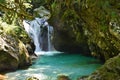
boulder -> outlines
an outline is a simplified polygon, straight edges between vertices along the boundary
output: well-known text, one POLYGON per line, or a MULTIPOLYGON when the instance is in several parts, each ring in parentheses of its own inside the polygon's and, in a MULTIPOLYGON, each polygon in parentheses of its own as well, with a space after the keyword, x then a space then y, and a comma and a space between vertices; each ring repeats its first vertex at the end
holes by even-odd
POLYGON ((63 75, 59 75, 57 78, 57 80, 69 80, 71 79, 67 76, 63 75))
POLYGON ((9 35, 7 35, 4 33, 5 34, 1 34, 0 37, 0 71, 6 71, 11 70, 9 71, 14 70, 15 70, 22 66, 25 66, 31 64, 31 61, 28 54, 27 49, 26 49, 24 44, 19 40, 9 35))
POLYGON ((29 66, 31 63, 31 59, 27 50, 25 46, 22 41, 19 40, 19 45, 18 43, 19 47, 19 57, 18 55, 19 59, 19 67, 29 66))
POLYGON ((39 80, 39 79, 35 77, 31 77, 27 79, 25 80, 39 80))
POLYGON ((89 76, 84 78, 80 78, 79 80, 119 80, 120 78, 119 74, 120 76, 120 71, 119 73, 120 69, 120 55, 117 56, 112 58, 111 58, 108 60, 106 62, 102 67, 97 70, 89 76))

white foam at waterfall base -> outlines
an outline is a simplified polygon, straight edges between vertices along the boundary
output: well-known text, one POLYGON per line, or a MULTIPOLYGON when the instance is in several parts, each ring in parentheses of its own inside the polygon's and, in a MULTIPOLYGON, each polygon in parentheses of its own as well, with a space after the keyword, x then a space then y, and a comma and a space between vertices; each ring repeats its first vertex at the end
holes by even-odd
POLYGON ((40 52, 35 52, 36 55, 37 53, 38 57, 40 55, 51 56, 63 53, 64 52, 54 51, 38 51, 40 52))

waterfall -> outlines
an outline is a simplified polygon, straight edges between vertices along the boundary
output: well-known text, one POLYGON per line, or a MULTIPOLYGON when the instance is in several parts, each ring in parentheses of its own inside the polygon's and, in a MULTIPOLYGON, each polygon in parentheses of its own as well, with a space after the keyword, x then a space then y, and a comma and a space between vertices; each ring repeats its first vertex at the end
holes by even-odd
POLYGON ((49 26, 47 26, 48 32, 48 50, 50 50, 50 45, 51 47, 50 42, 50 37, 49 30, 49 26))
POLYGON ((52 51, 54 49, 51 43, 51 39, 53 31, 53 27, 51 25, 50 27, 48 23, 45 19, 41 18, 35 18, 35 19, 31 21, 25 20, 23 20, 23 24, 25 29, 28 34, 32 39, 34 42, 35 48, 35 52, 36 54, 40 54, 41 51, 52 51))

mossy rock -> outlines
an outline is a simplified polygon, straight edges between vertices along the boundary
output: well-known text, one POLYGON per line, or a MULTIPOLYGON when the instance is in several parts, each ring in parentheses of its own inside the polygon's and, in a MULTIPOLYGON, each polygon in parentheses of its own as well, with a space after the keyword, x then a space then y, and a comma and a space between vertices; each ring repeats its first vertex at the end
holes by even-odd
POLYGON ((25 49, 25 45, 19 40, 15 38, 10 35, 3 33, 5 34, 0 35, 0 71, 7 71, 11 70, 9 71, 15 70, 19 68, 24 66, 28 66, 28 63, 30 66, 31 62, 31 61, 26 48, 25 49))
POLYGON ((120 55, 117 56, 112 58, 111 58, 108 60, 106 62, 102 67, 93 73, 88 77, 83 79, 84 80, 119 80, 120 78, 119 74, 120 76, 120 55))
POLYGON ((25 80, 39 80, 39 79, 35 77, 31 77, 27 79, 25 80))
POLYGON ((53 41, 57 50, 69 51, 71 50, 76 51, 76 49, 77 49, 82 50, 84 51, 79 53, 83 53, 89 50, 87 47, 89 44, 89 49, 91 53, 94 52, 94 55, 92 56, 95 56, 105 61, 112 57, 117 56, 120 51, 119 47, 120 47, 119 42, 120 44, 120 33, 119 35, 120 29, 120 24, 119 6, 120 1, 118 0, 112 1, 114 0, 106 0, 108 1, 100 0, 101 1, 93 0, 85 0, 67 1, 58 1, 54 0, 52 1, 48 0, 46 1, 51 11, 51 17, 49 21, 54 27, 54 39, 53 41), (95 44, 94 48, 91 48, 92 43, 93 44, 95 44), (75 50, 74 47, 76 48, 75 50), (86 48, 83 48, 84 47, 86 48))
POLYGON ((57 80, 69 80, 71 79, 67 76, 63 75, 59 75, 57 78, 57 80))

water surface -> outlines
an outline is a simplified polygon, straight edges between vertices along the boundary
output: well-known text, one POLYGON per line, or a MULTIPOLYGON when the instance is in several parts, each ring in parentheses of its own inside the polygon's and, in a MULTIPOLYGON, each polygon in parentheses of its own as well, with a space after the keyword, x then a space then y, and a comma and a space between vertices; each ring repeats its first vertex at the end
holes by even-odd
POLYGON ((30 77, 36 76, 35 77, 39 78, 39 80, 56 80, 57 76, 61 75, 65 75, 69 76, 72 80, 76 80, 79 77, 89 75, 102 65, 99 60, 96 59, 92 57, 88 57, 78 54, 65 54, 61 53, 63 54, 48 55, 44 55, 40 56, 34 61, 33 65, 28 68, 29 69, 23 70, 18 70, 14 72, 9 73, 5 74, 8 76, 8 80, 24 80, 30 77))

